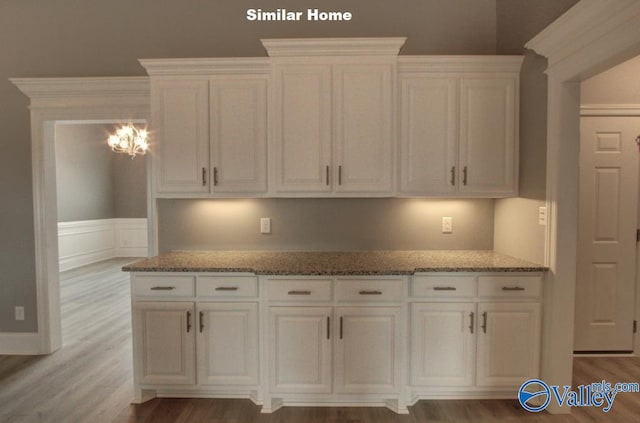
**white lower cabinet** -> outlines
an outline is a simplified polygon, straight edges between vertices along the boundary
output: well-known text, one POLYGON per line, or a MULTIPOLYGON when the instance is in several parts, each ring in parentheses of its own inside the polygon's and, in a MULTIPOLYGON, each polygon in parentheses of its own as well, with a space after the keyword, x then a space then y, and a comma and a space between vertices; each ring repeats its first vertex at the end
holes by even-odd
POLYGON ((270 391, 274 393, 290 392, 301 393, 327 393, 331 392, 332 347, 331 342, 331 325, 332 307, 270 307, 269 316, 270 391))
POLYGON ((425 298, 414 298, 410 313, 411 336, 410 341, 410 382, 414 389, 414 397, 442 397, 442 392, 460 396, 515 396, 518 387, 527 380, 539 376, 541 332, 541 310, 540 297, 542 281, 540 275, 495 275, 472 277, 468 282, 472 287, 463 288, 452 283, 451 276, 414 276, 412 292, 425 298), (425 287, 432 287, 429 292, 425 287))
POLYGON ((134 305, 133 313, 134 351, 134 361, 136 384, 194 384, 196 380, 196 364, 194 351, 195 347, 194 306, 193 302, 139 302, 134 305))
POLYGON ((204 385, 256 385, 258 381, 258 348, 257 344, 258 326, 258 303, 197 303, 198 319, 197 351, 198 363, 198 383, 204 385))

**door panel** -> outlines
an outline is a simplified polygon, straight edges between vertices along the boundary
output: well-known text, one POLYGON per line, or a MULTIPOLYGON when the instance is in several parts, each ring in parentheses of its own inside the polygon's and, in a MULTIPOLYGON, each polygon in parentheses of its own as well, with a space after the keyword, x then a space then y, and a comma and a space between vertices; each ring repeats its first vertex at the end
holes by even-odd
POLYGON ((638 148, 635 139, 640 131, 640 118, 630 117, 582 117, 581 125, 579 228, 576 293, 576 311, 574 349, 578 351, 633 351, 633 324, 635 291, 636 239, 638 200, 638 148))

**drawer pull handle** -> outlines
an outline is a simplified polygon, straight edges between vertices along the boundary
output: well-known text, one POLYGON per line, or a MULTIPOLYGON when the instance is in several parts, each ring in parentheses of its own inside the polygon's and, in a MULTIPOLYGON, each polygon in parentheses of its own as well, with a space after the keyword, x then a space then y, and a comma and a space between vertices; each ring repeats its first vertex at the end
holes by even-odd
POLYGON ((525 291, 525 288, 517 286, 513 287, 509 287, 505 286, 501 288, 503 289, 501 290, 506 291, 525 291))
POLYGON ((458 289, 455 287, 447 286, 441 287, 443 286, 437 286, 433 287, 434 292, 435 291, 455 291, 458 289))
POLYGON ((327 338, 329 341, 330 337, 330 316, 327 316, 327 338))
POLYGON ((240 288, 236 287, 232 287, 220 286, 215 288, 216 291, 236 291, 240 288))
POLYGON ((191 312, 189 311, 187 311, 187 323, 186 321, 187 327, 187 333, 189 333, 191 329, 191 312))
POLYGON ((382 295, 382 291, 376 290, 361 290, 360 292, 359 290, 359 295, 382 295))
POLYGON ((343 337, 343 317, 341 316, 339 320, 339 337, 342 341, 343 337))
POLYGON ((471 312, 470 315, 470 327, 469 325, 470 333, 473 334, 474 332, 474 312, 471 312))
POLYGON ((483 312, 482 315, 483 319, 483 323, 481 326, 482 329, 485 334, 487 333, 487 312, 483 312))
POLYGON ((290 290, 292 291, 288 291, 288 295, 311 295, 311 291, 307 290, 290 290))
POLYGON ((153 291, 170 291, 175 289, 175 287, 171 286, 156 286, 149 288, 153 291))
POLYGON ((204 314, 201 310, 199 313, 199 329, 200 333, 202 333, 204 328, 204 314))

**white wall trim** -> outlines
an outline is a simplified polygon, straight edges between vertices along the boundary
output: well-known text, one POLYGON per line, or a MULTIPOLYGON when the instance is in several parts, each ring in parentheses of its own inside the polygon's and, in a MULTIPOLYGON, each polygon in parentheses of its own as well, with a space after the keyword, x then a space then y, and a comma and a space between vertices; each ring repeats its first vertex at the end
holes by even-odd
POLYGON ((33 333, 22 333, 2 332, 0 335, 0 355, 36 355, 45 353, 42 348, 39 334, 35 332, 33 333))
POLYGON ((60 271, 68 270, 93 263, 117 257, 146 257, 148 253, 147 228, 147 219, 130 219, 119 218, 115 219, 101 219, 58 223, 58 239, 59 265, 60 271))
MULTIPOLYGON (((31 121, 31 158, 33 193, 35 265, 38 339, 41 346, 40 353, 50 353, 60 348, 62 343, 61 330, 59 272, 57 236, 57 205, 55 181, 55 123, 62 121, 91 121, 118 122, 131 119, 148 121, 150 112, 150 95, 148 78, 115 77, 111 78, 22 78, 10 80, 30 99, 31 121)), ((155 221, 155 208, 148 207, 147 216, 151 223, 155 221)), ((155 245, 155 234, 149 230, 149 245, 155 245)), ((151 195, 152 189, 147 189, 147 205, 152 204, 151 195)), ((152 161, 147 154, 147 170, 152 161)), ((148 184, 152 178, 146 178, 148 184)))
MULTIPOLYGON (((574 321, 576 276, 579 144, 580 136, 580 81, 592 76, 637 55, 640 51, 640 3, 636 0, 582 0, 525 45, 548 59, 547 148, 547 234, 548 244, 546 262, 550 268, 545 286, 541 378, 550 385, 570 385, 572 381, 574 321)), ((546 410, 555 414, 572 412, 569 407, 560 407, 552 402, 546 410)))
POLYGON ((580 109, 580 116, 586 116, 640 116, 640 104, 581 104, 580 109))
POLYGON ((267 51, 268 56, 273 57, 302 56, 351 56, 374 55, 382 55, 397 56, 400 49, 406 41, 406 37, 362 38, 357 38, 350 37, 346 38, 330 38, 276 39, 261 39, 262 44, 267 51))

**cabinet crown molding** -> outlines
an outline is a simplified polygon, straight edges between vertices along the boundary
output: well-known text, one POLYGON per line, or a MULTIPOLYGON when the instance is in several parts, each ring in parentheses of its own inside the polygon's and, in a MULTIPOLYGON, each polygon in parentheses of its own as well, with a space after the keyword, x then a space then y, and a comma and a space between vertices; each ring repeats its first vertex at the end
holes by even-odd
POLYGON ((173 58, 169 59, 139 59, 140 62, 150 76, 176 76, 199 75, 209 76, 214 75, 251 75, 262 74, 266 75, 270 73, 270 64, 268 58, 173 58))
POLYGON ((406 40, 406 37, 388 37, 384 38, 315 38, 293 39, 260 39, 270 57, 313 56, 339 56, 380 55, 397 56, 400 49, 406 40))
POLYGON ((422 72, 420 73, 451 72, 469 73, 480 72, 514 72, 519 73, 524 57, 519 55, 455 55, 431 55, 427 56, 398 56, 398 68, 399 72, 422 72))

